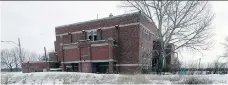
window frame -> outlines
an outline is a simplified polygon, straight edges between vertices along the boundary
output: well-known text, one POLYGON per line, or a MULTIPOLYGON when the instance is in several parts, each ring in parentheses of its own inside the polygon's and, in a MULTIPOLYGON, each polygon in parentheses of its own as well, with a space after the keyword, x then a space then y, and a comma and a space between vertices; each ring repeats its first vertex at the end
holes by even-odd
POLYGON ((98 31, 95 29, 90 30, 86 31, 86 40, 93 41, 97 41, 98 39, 98 31), (96 35, 96 40, 95 38, 96 35), (91 40, 90 38, 91 36, 91 40))

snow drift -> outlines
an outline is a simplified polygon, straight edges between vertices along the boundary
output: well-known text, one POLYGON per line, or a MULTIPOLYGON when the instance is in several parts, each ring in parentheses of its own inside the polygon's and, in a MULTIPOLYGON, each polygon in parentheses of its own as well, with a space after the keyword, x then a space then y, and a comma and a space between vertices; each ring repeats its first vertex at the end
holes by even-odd
POLYGON ((214 84, 212 83, 219 84, 228 84, 228 75, 186 75, 182 76, 176 75, 164 75, 144 74, 137 74, 133 75, 127 74, 97 74, 89 73, 69 72, 36 72, 32 73, 12 72, 2 72, 1 75, 1 84, 19 84, 17 85, 26 84, 41 84, 39 85, 48 84, 214 84))

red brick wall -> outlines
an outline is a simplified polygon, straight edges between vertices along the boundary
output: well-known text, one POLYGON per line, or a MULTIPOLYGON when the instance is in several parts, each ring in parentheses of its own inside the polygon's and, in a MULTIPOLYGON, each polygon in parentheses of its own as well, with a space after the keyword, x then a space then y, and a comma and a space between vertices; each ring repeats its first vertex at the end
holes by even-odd
POLYGON ((78 33, 76 34, 72 34, 72 37, 73 43, 78 41, 79 40, 84 40, 85 37, 83 33, 78 33))
POLYGON ((80 48, 81 60, 90 60, 90 48, 86 47, 82 47, 80 48), (84 57, 82 57, 83 55, 84 57), (85 55, 86 55, 87 56, 85 56, 85 55))
MULTIPOLYGON (((47 68, 45 67, 49 65, 45 62, 38 62, 36 63, 22 63, 22 71, 23 73, 34 72, 37 67, 37 72, 42 72, 44 68, 47 68)), ((48 67, 48 69, 49 69, 49 68, 48 67)))
MULTIPOLYGON (((62 37, 64 38, 56 37, 55 45, 56 51, 58 55, 58 57, 61 61, 62 60, 61 53, 60 49, 61 49, 60 43, 68 44, 70 40, 69 39, 69 35, 65 35, 65 36, 62 37)), ((110 29, 106 29, 102 30, 102 40, 106 40, 110 37, 112 37, 116 39, 116 29, 114 28, 110 29)), ((79 40, 84 40, 84 36, 85 37, 83 33, 79 33, 75 34, 72 34, 72 43, 74 43, 78 41, 79 40)), ((87 47, 90 45, 88 44, 84 43, 86 44, 81 44, 80 47, 87 47)), ((92 42, 95 43, 97 42, 92 42)), ((65 52, 64 55, 66 54, 65 52)))
POLYGON ((92 63, 87 62, 83 62, 82 65, 82 72, 92 73, 90 72, 92 72, 92 68, 90 67, 92 67, 91 64, 92 63))
POLYGON ((116 39, 115 34, 116 36, 116 31, 115 30, 117 29, 113 28, 111 29, 106 29, 102 30, 102 39, 105 40, 106 40, 110 37, 114 38, 115 39, 116 39))
POLYGON ((108 56, 109 51, 108 53, 109 49, 108 51, 108 46, 102 46, 98 47, 93 47, 91 48, 92 54, 92 60, 105 60, 110 58, 108 57, 109 55, 108 56))
MULTIPOLYGON (((95 21, 83 23, 82 24, 72 25, 64 26, 60 27, 56 27, 55 32, 57 33, 55 34, 60 34, 64 33, 80 31, 85 30, 93 29, 97 29, 101 27, 116 26, 114 25, 126 24, 136 22, 140 21, 139 20, 139 13, 134 13, 136 14, 129 14, 128 16, 113 18, 102 20, 95 21)), ((60 50, 61 48, 60 43, 65 43, 63 44, 69 43, 70 39, 68 35, 64 36, 62 37, 64 38, 60 38, 58 35, 56 38, 56 43, 55 45, 57 54, 58 54, 59 59, 63 59, 60 57, 62 56, 60 50)), ((103 40, 105 40, 109 38, 109 37, 113 37, 115 39, 117 38, 116 35, 117 34, 115 28, 113 29, 106 29, 102 30, 102 36, 103 40)), ((72 34, 72 36, 73 42, 77 42, 77 40, 83 40, 85 36, 81 33, 77 33, 79 34, 72 34)))
POLYGON ((72 32, 86 30, 95 29, 100 27, 104 27, 113 26, 120 24, 126 24, 136 22, 138 22, 139 18, 138 20, 139 13, 136 13, 132 14, 128 14, 128 16, 121 17, 109 18, 101 20, 94 21, 94 20, 89 22, 85 22, 80 24, 72 24, 65 26, 56 27, 56 34, 61 34, 63 33, 72 32))
POLYGON ((74 61, 79 60, 79 56, 77 55, 78 53, 78 49, 65 49, 64 52, 64 61, 74 61))
POLYGON ((139 59, 139 53, 138 55, 139 51, 139 26, 137 25, 130 25, 132 26, 120 27, 119 30, 119 49, 120 55, 118 61, 118 63, 123 64, 134 64, 138 63, 139 59))
POLYGON ((142 23, 145 27, 149 28, 150 31, 155 33, 156 34, 158 30, 154 22, 151 23, 149 19, 148 21, 148 18, 145 18, 147 17, 143 14, 141 14, 140 17, 140 23, 142 23))

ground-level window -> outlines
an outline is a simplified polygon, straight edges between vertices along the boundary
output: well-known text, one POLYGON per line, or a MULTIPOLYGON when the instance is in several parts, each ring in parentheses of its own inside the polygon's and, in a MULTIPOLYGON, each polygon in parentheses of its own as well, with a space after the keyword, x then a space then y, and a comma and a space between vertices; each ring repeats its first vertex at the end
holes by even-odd
POLYGON ((158 60, 155 58, 153 58, 152 62, 152 66, 156 66, 158 64, 158 60))

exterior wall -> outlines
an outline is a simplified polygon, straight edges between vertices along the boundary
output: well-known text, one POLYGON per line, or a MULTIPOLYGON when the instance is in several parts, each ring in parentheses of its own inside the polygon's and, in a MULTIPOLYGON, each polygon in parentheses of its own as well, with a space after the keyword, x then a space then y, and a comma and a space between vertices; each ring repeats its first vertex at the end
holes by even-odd
POLYGON ((138 48, 139 40, 139 35, 138 37, 139 33, 138 35, 139 31, 138 33, 139 28, 138 30, 138 25, 132 25, 130 26, 124 27, 119 29, 119 48, 120 52, 119 61, 117 61, 121 64, 133 64, 138 63, 138 52, 139 46, 138 48))
POLYGON ((90 52, 90 48, 88 47, 81 47, 80 50, 80 54, 81 60, 90 60, 91 59, 90 52))
MULTIPOLYGON (((91 47, 91 44, 86 44, 88 45, 83 45, 83 47, 74 48, 70 49, 64 49, 64 61, 80 61, 80 57, 81 57, 81 60, 105 60, 109 59, 109 47, 108 45, 102 46, 97 46, 91 47), (80 51, 80 55, 79 54, 80 51)), ((107 42, 106 44, 108 44, 107 42)))
POLYGON ((58 60, 56 55, 55 52, 50 52, 48 53, 49 57, 49 61, 57 61, 58 60))
POLYGON ((42 70, 47 68, 48 69, 57 67, 56 66, 57 62, 28 62, 26 63, 22 63, 22 72, 24 73, 33 72, 37 71, 35 72, 42 72, 44 71, 42 70))
POLYGON ((109 50, 108 46, 101 46, 99 47, 92 47, 91 49, 92 53, 91 51, 92 55, 92 60, 105 60, 109 59, 108 55, 109 56, 108 52, 109 54, 109 50))
MULTIPOLYGON (((65 35, 61 38, 58 36, 57 35, 55 44, 57 55, 59 55, 58 58, 61 62, 62 60, 62 53, 60 49, 61 49, 61 44, 59 43, 67 44, 71 43, 75 43, 79 41, 77 40, 84 40, 85 35, 82 33, 78 33, 76 34, 72 34, 72 42, 68 42, 70 41, 69 35, 65 35)), ((116 35, 117 37, 117 32, 114 26, 113 28, 112 28, 108 29, 104 29, 100 30, 102 31, 102 40, 108 40, 108 38, 113 37, 111 38, 117 39, 116 35)), ((93 41, 93 43, 96 43, 96 41, 93 41)))
POLYGON ((94 29, 102 27, 106 27, 118 25, 131 23, 136 22, 138 22, 139 18, 138 20, 139 13, 133 13, 131 14, 127 14, 123 16, 124 15, 119 16, 115 16, 102 19, 93 20, 85 22, 82 22, 77 24, 73 24, 62 26, 56 27, 56 35, 59 34, 61 34, 71 32, 86 30, 94 29))
MULTIPOLYGON (((139 25, 133 25, 129 26, 121 27, 119 29, 119 36, 118 34, 119 38, 118 45, 119 53, 118 60, 117 64, 139 64, 139 25)), ((125 68, 125 66, 121 67, 123 66, 118 66, 119 68, 120 73, 124 73, 128 72, 128 70, 124 70, 125 68)), ((131 69, 132 71, 136 71, 134 72, 133 73, 140 71, 139 70, 131 69)), ((137 68, 139 67, 138 65, 137 68)), ((130 68, 129 69, 130 71, 130 68)))
POLYGON ((141 69, 140 66, 119 66, 120 70, 120 73, 133 74, 141 73, 141 69))
POLYGON ((64 61, 74 61, 79 60, 79 56, 77 55, 78 53, 78 49, 65 49, 64 52, 64 61))
POLYGON ((139 36, 140 36, 139 39, 140 37, 139 42, 140 42, 139 47, 139 58, 140 62, 142 65, 142 69, 145 69, 149 71, 150 67, 151 67, 153 54, 152 55, 153 47, 153 40, 156 40, 157 39, 156 34, 157 36, 156 32, 157 34, 157 29, 153 21, 148 20, 148 18, 146 18, 146 16, 142 13, 140 16, 140 24, 142 24, 138 27, 140 27, 139 36), (145 56, 145 54, 144 56, 142 50, 143 52, 143 50, 147 52, 145 53, 149 54, 145 56))
POLYGON ((82 72, 92 73, 90 72, 92 72, 91 63, 87 62, 83 62, 82 65, 82 72))

